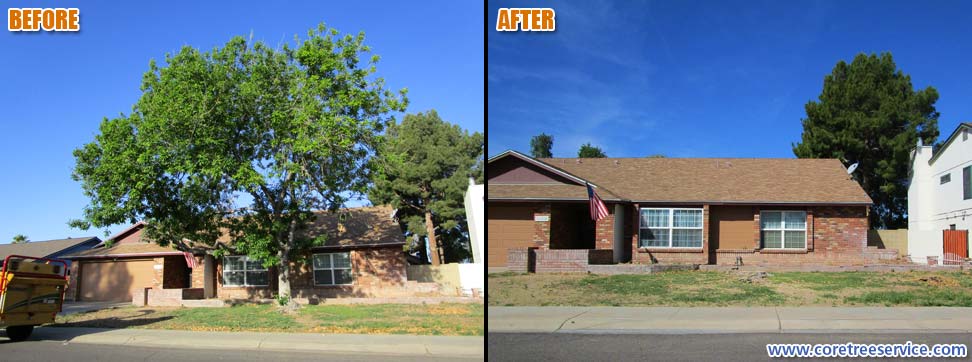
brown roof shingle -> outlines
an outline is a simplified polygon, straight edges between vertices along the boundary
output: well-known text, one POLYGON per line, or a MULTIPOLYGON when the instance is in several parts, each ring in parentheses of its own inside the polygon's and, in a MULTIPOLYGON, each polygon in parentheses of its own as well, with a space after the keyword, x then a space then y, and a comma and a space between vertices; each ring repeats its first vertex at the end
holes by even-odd
POLYGON ((396 245, 405 243, 405 238, 398 223, 393 217, 394 209, 387 205, 381 206, 362 207, 341 209, 335 213, 323 212, 318 213, 318 218, 304 232, 307 236, 322 235, 327 237, 322 247, 347 247, 385 245, 396 245))
MULTIPOLYGON (((357 247, 391 245, 400 245, 405 243, 404 237, 397 222, 393 217, 393 210, 389 205, 340 209, 333 213, 322 211, 317 213, 318 217, 308 228, 302 231, 304 236, 314 237, 318 235, 326 235, 326 239, 321 248, 342 247, 357 247)), ((71 259, 99 258, 116 256, 159 255, 178 253, 176 249, 146 242, 116 244, 110 247, 101 247, 70 255, 71 259)), ((230 244, 229 236, 225 235, 220 241, 230 244)))
MULTIPOLYGON (((840 161, 835 159, 758 159, 736 158, 545 158, 540 161, 600 186, 597 192, 605 200, 611 199, 608 195, 616 195, 625 200, 647 202, 714 202, 737 203, 803 203, 870 204, 871 200, 855 180, 850 178, 840 161)), ((513 199, 525 197, 560 199, 587 199, 583 186, 488 184, 488 199, 513 199)))
POLYGON ((90 240, 98 238, 91 235, 91 237, 84 237, 42 241, 32 241, 27 243, 17 244, 4 244, 0 245, 0 261, 10 255, 19 255, 37 257, 44 257, 53 256, 64 250, 72 248, 90 240))
POLYGON ((100 247, 87 250, 67 256, 64 258, 73 259, 104 258, 105 257, 134 257, 143 256, 147 257, 161 255, 176 255, 181 252, 171 247, 163 247, 153 243, 141 243, 116 244, 109 247, 100 247))

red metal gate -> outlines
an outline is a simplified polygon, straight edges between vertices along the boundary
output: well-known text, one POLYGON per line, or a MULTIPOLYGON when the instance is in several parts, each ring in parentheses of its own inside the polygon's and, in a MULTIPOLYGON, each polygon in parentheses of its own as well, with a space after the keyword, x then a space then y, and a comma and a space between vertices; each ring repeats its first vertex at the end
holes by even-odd
POLYGON ((943 230, 944 265, 950 265, 961 264, 964 259, 968 257, 968 230, 943 230))

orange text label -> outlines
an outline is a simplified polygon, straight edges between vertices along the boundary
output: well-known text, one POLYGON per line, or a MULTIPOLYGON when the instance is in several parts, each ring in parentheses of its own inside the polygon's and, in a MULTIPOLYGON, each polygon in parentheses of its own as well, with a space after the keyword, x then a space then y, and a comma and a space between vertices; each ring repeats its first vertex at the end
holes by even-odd
POLYGON ((79 9, 75 8, 8 8, 8 31, 37 31, 41 30, 50 31, 68 31, 75 32, 79 31, 79 9))
POLYGON ((552 8, 499 8, 496 26, 496 31, 554 31, 556 26, 555 13, 552 8))

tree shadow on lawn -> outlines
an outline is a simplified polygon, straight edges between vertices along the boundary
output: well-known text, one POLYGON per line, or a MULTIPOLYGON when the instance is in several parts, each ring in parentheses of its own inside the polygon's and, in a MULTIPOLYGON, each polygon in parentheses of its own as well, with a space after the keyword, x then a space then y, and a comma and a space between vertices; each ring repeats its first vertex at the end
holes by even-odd
MULTIPOLYGON (((36 327, 27 341, 62 341, 69 340, 82 335, 102 332, 106 329, 132 328, 162 322, 175 318, 168 315, 150 318, 144 318, 156 312, 155 310, 138 310, 138 314, 122 317, 113 317, 81 320, 63 323, 55 322, 36 327)), ((9 339, 0 339, 0 345, 14 342, 9 339)), ((86 314, 98 312, 93 310, 92 312, 78 313, 75 318, 82 317, 86 314)), ((0 329, 0 336, 7 337, 6 332, 0 329)))
POLYGON ((48 327, 75 327, 98 328, 131 328, 153 324, 173 319, 175 316, 168 315, 164 315, 157 317, 147 318, 145 317, 157 313, 157 311, 153 309, 137 310, 137 314, 128 315, 121 317, 113 317, 89 319, 83 318, 87 315, 94 314, 99 311, 96 311, 78 314, 73 316, 73 318, 69 318, 70 322, 56 322, 45 326, 48 327))

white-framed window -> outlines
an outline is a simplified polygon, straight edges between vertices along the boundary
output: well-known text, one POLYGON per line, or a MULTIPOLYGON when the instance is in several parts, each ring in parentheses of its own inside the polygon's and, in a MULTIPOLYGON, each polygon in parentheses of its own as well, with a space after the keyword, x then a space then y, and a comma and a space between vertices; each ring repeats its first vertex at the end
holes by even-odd
POLYGON ((701 248, 703 241, 703 210, 696 208, 641 208, 640 214, 639 247, 678 248, 701 248))
POLYGON ((269 286, 269 280, 268 269, 258 260, 249 258, 248 256, 224 256, 222 273, 224 286, 269 286))
POLYGON ((760 220, 762 247, 766 249, 806 249, 806 211, 761 211, 760 220))
POLYGON ((963 200, 972 199, 972 166, 968 166, 963 169, 963 200))
POLYGON ((348 285, 353 283, 352 269, 350 252, 337 252, 335 253, 321 253, 313 255, 313 268, 315 285, 348 285))

